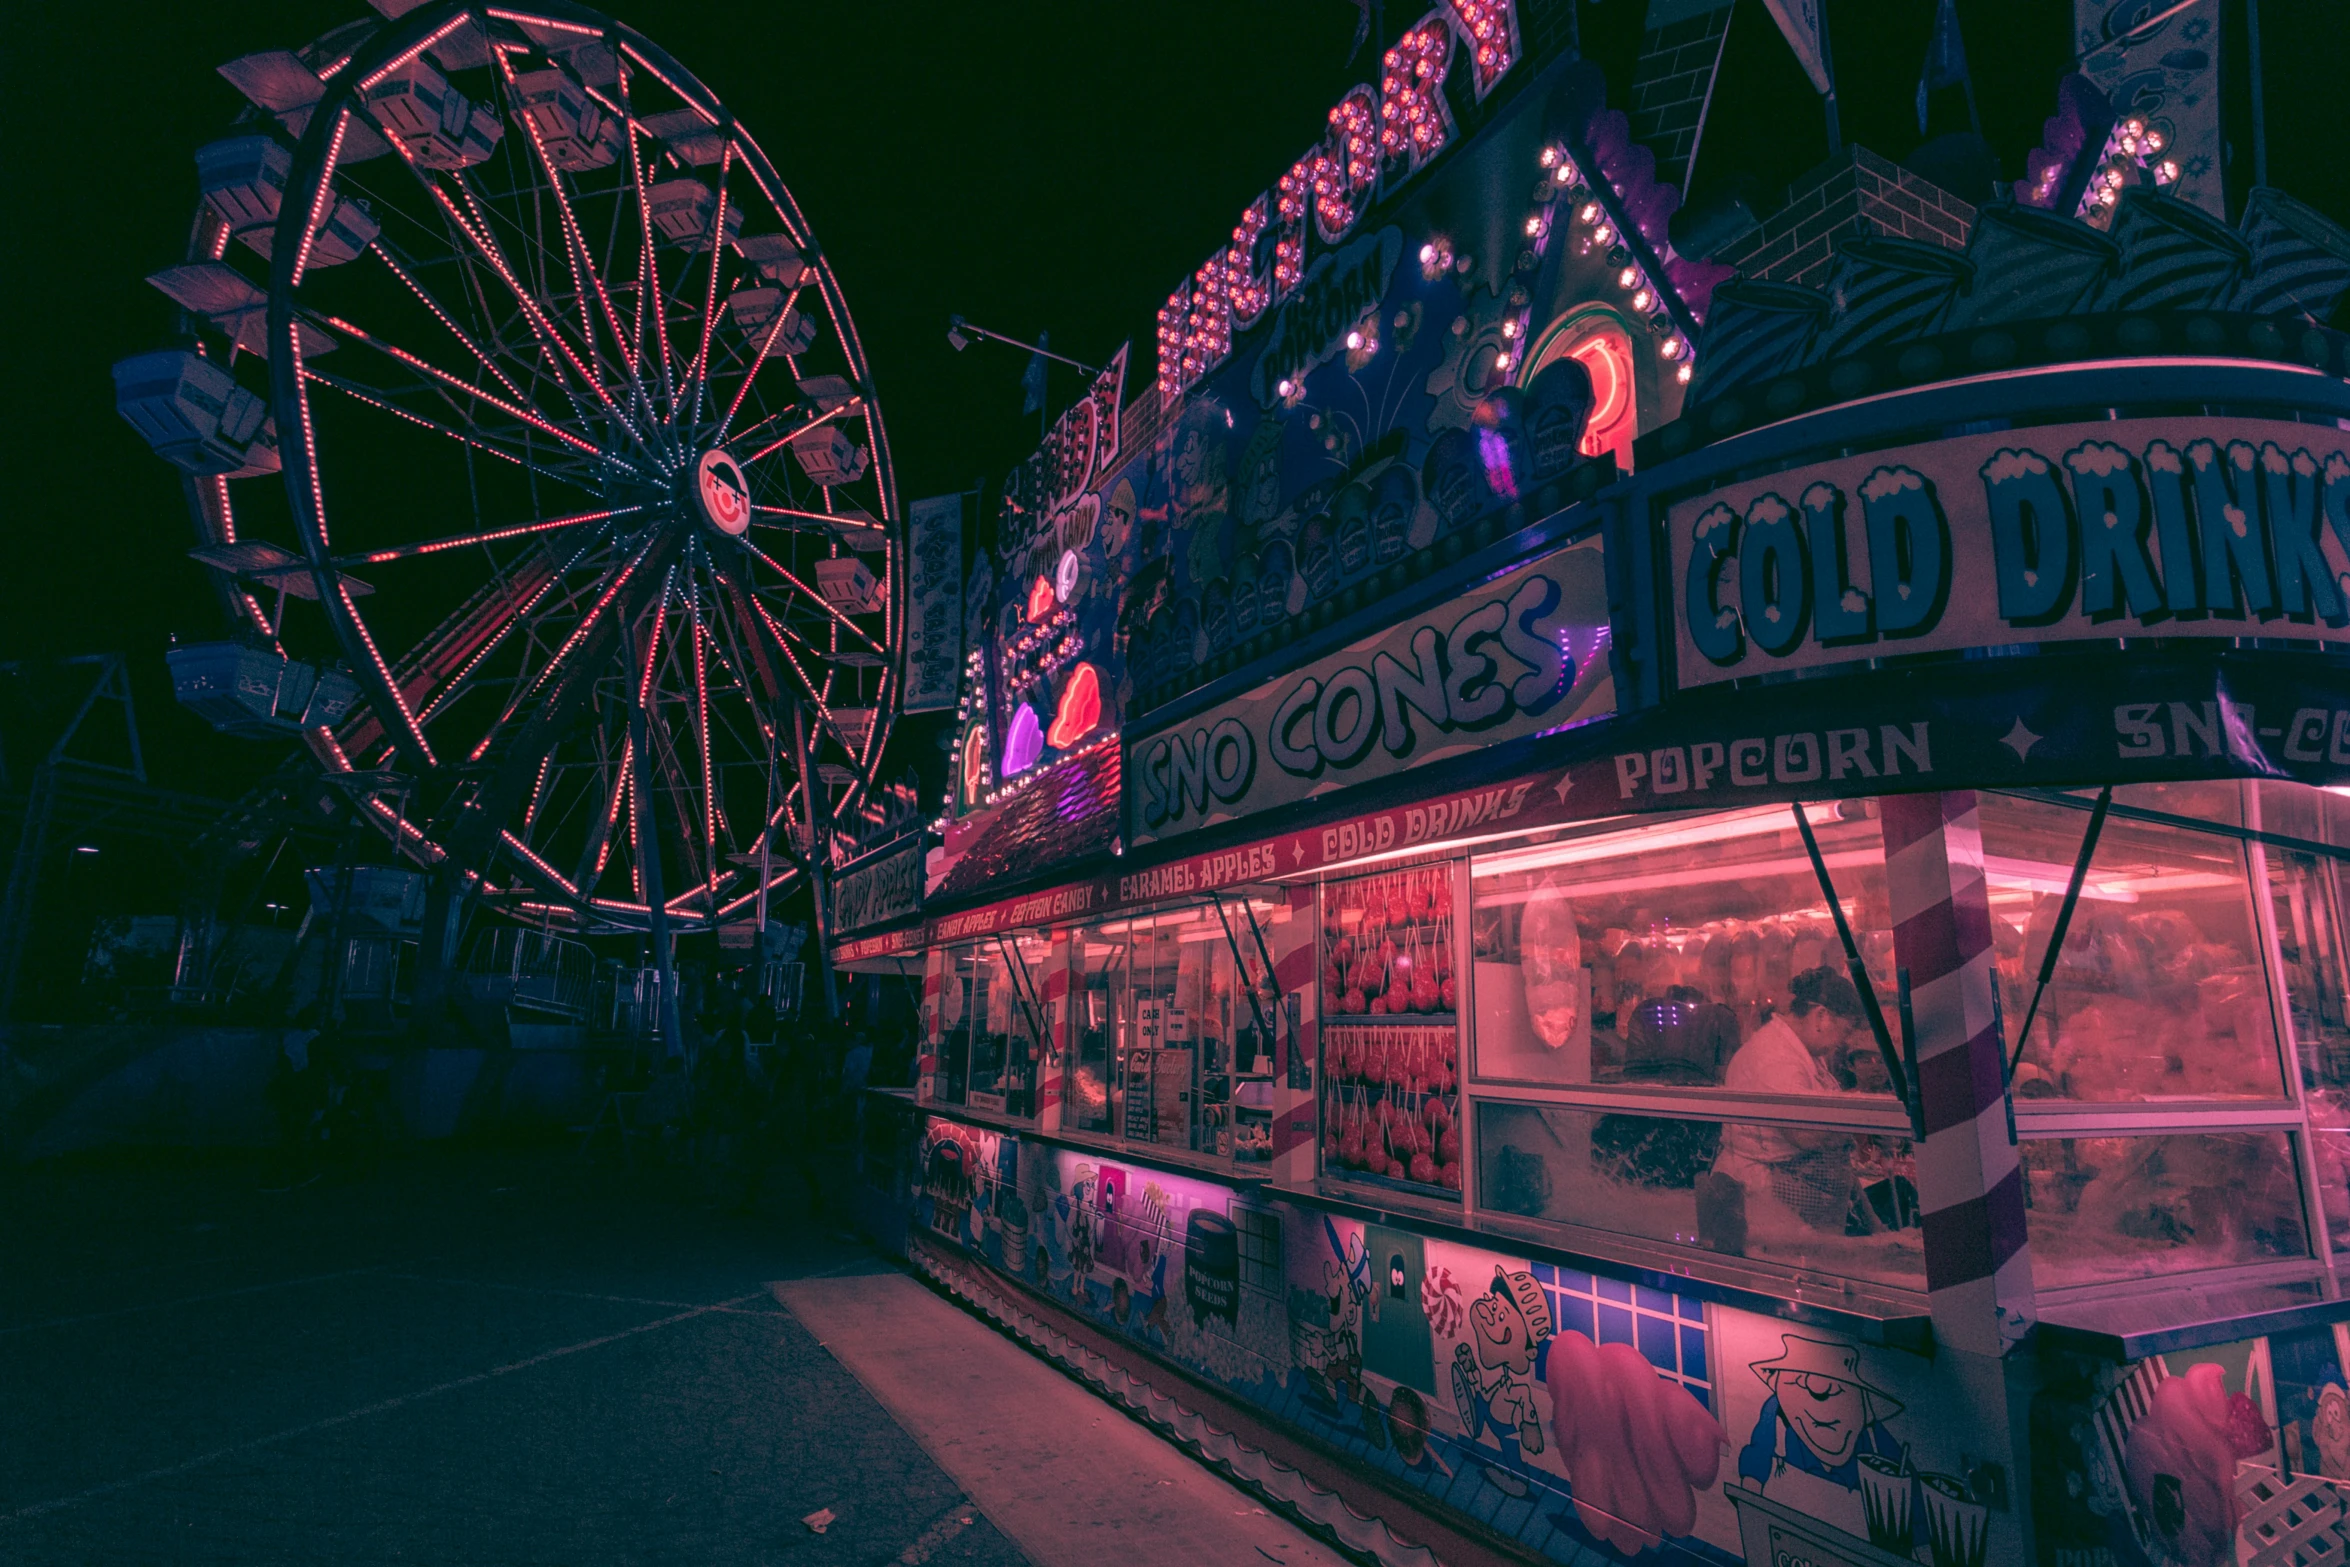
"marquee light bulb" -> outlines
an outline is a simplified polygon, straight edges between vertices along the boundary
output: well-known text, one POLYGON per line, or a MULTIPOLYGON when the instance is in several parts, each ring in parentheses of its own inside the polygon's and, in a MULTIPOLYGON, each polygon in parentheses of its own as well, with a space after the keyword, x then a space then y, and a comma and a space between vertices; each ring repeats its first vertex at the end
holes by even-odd
POLYGON ((1552 146, 1545 146, 1539 154, 1539 161, 1542 167, 1549 168, 1555 166, 1559 161, 1559 153, 1557 148, 1552 146))
POLYGON ((1676 373, 1676 380, 1685 385, 1693 378, 1693 365, 1684 361, 1676 373))
POLYGON ((1653 302, 1654 296, 1648 288, 1642 287, 1636 291, 1632 297, 1632 305, 1635 310, 1645 312, 1653 302))
POLYGON ((1683 342, 1678 336, 1665 338, 1660 349, 1662 356, 1668 359, 1678 359, 1683 351, 1683 342))
POLYGON ((1531 237, 1539 237, 1544 229, 1543 218, 1538 214, 1528 216, 1525 225, 1525 233, 1531 237))
POLYGON ((1601 214, 1601 209, 1597 201, 1585 202, 1578 212, 1578 216, 1581 221, 1588 223, 1596 222, 1601 214))
POLYGON ((1636 266, 1627 265, 1619 274, 1618 279, 1619 285, 1625 288, 1633 288, 1639 283, 1639 272, 1636 266))
POLYGON ((1515 337, 1519 329, 1518 322, 1514 319, 1504 320, 1501 326, 1501 334, 1506 339, 1515 337))
POLYGON ((1512 357, 1506 350, 1497 354, 1495 360, 1495 370, 1505 372, 1511 367, 1512 357))
POLYGON ((1571 165, 1563 161, 1555 168, 1553 177, 1555 182, 1563 185, 1569 183, 1573 177, 1574 171, 1571 165))
POLYGON ((1602 222, 1595 226, 1592 232, 1592 240, 1599 245, 1606 245, 1610 243, 1613 237, 1612 227, 1608 223, 1602 222))

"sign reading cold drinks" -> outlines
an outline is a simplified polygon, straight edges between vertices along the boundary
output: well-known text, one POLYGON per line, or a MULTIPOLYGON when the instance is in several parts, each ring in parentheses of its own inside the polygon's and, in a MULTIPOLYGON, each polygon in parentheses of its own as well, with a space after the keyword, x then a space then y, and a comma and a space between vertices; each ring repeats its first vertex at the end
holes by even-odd
POLYGON ((1671 507, 1667 522, 1679 685, 1686 687, 1777 671, 1930 651, 2059 640, 2186 636, 2350 641, 2350 433, 2320 425, 2244 419, 2166 418, 2031 427, 1957 438, 1812 465, 1710 491, 1671 507))

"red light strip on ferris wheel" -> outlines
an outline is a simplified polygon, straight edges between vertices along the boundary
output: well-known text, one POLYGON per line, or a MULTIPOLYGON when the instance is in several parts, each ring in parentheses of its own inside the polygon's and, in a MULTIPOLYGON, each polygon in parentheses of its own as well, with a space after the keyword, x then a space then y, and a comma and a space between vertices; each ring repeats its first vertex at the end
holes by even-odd
POLYGON ((350 623, 357 631, 375 667, 427 765, 438 766, 437 761, 416 717, 353 602, 345 581, 339 578, 334 585, 350 623))
POLYGON ((495 456, 521 467, 535 467, 518 456, 360 390, 352 382, 325 372, 316 371, 305 365, 300 372, 303 380, 329 386, 378 410, 449 438, 485 454, 495 456))
POLYGON ((600 878, 607 866, 614 842, 613 830, 630 788, 630 772, 633 756, 633 735, 624 739, 624 745, 620 760, 620 770, 605 818, 594 867, 594 876, 600 878))
POLYGON ((604 34, 597 28, 543 16, 494 7, 489 7, 486 14, 492 17, 526 26, 538 26, 557 31, 600 39, 604 34))
POLYGON ((832 408, 823 411, 789 433, 742 460, 746 467, 761 460, 788 443, 803 436, 836 417, 851 412, 862 414, 864 410, 864 401, 861 393, 832 408))
POLYGON ((717 125, 721 123, 718 117, 696 100, 694 96, 664 74, 631 44, 624 39, 620 43, 621 50, 664 84, 709 125, 717 125))
POLYGON ((469 351, 493 375, 517 398, 527 400, 527 395, 456 322, 405 268, 394 259, 379 239, 368 246, 469 351))
POLYGON ((336 558, 334 564, 338 566, 382 563, 521 536, 551 531, 636 513, 648 509, 643 505, 577 514, 469 534, 453 536, 336 558))
POLYGON ((415 60, 427 50, 468 23, 471 18, 461 13, 424 39, 358 83, 358 91, 365 92, 415 60))
POLYGON ((824 609, 842 626, 854 634, 875 652, 886 655, 886 649, 827 600, 812 591, 799 579, 745 537, 741 542, 744 548, 767 565, 801 594, 824 609))
POLYGON ((612 461, 636 471, 631 465, 591 443, 561 429, 537 414, 505 401, 442 370, 418 356, 381 339, 339 316, 321 315, 320 321, 422 372, 429 377, 536 428, 579 451, 602 460, 612 461))
POLYGON ((291 285, 298 288, 301 284, 316 237, 324 221, 329 202, 333 200, 332 180, 350 118, 348 108, 338 108, 335 121, 305 231, 298 247, 291 271, 291 285))
MULTIPOLYGON (((640 369, 618 319, 600 272, 594 266, 555 167, 532 117, 524 113, 521 117, 549 181, 569 246, 568 256, 577 293, 584 261, 586 275, 592 280, 614 338, 633 381, 640 369)), ((505 48, 493 51, 510 91, 519 92, 518 84, 505 48)), ((592 321, 586 336, 592 353, 593 349, 592 321)), ((581 313, 587 314, 583 296, 581 313)))
MULTIPOLYGON (((540 339, 543 351, 550 343, 608 411, 641 444, 642 436, 611 401, 599 377, 589 372, 568 343, 517 280, 487 230, 486 216, 483 229, 478 234, 437 182, 428 182, 428 188, 447 214, 505 282, 540 339)), ((626 460, 563 436, 613 463, 641 474, 641 470, 626 460)), ((469 205, 474 205, 470 188, 461 184, 469 205)))
POLYGON ((707 857, 706 861, 707 883, 714 900, 717 881, 716 817, 711 763, 707 669, 703 630, 697 601, 688 600, 688 607, 693 634, 694 671, 696 689, 698 734, 703 789, 707 857))
POLYGON ((536 868, 568 896, 575 899, 579 896, 576 887, 564 876, 509 829, 500 829, 500 838, 509 848, 536 868))
POLYGON ((639 708, 650 709, 652 687, 661 639, 664 629, 669 593, 674 580, 674 567, 665 578, 661 596, 656 608, 653 626, 648 638, 642 674, 638 684, 636 699, 639 708))
MULTIPOLYGON (((722 263, 728 196, 726 178, 732 167, 734 148, 730 137, 723 148, 711 238, 709 267, 699 349, 689 373, 694 383, 694 405, 691 423, 698 426, 704 393, 708 383, 708 361, 717 307, 716 293, 722 263)), ((677 423, 673 407, 671 424, 677 423)))
POLYGON ((586 541, 562 567, 550 575, 508 618, 502 628, 465 663, 443 688, 442 694, 426 705, 424 718, 430 720, 443 704, 464 688, 464 682, 502 643, 547 594, 563 581, 596 544, 604 530, 599 529, 597 535, 586 541))
POLYGON ((758 372, 762 369, 776 339, 794 311, 800 290, 796 284, 785 299, 751 363, 747 368, 714 438, 717 443, 722 444, 758 372))

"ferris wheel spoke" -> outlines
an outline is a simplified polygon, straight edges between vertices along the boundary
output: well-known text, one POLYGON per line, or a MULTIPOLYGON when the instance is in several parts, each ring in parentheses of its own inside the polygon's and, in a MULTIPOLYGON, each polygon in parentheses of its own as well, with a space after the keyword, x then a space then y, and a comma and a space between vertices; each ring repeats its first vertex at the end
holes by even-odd
MULTIPOLYGON (((600 526, 565 563, 547 575, 501 623, 443 684, 441 690, 422 708, 421 720, 429 722, 468 690, 472 675, 520 628, 527 638, 540 622, 539 608, 601 543, 608 530, 600 526)), ((419 660, 420 666, 433 661, 430 654, 419 660)))
POLYGON ((631 99, 628 68, 621 66, 617 84, 621 96, 640 240, 635 330, 636 350, 641 361, 646 350, 645 323, 649 312, 655 330, 665 405, 674 409, 676 394, 666 312, 663 306, 657 247, 651 223, 651 206, 646 183, 638 126, 631 99))
POLYGON ((520 387, 485 349, 461 326, 450 312, 421 281, 410 267, 394 256, 389 246, 380 238, 368 247, 395 277, 411 291, 473 357, 517 399, 528 401, 520 387))
POLYGON ((705 871, 709 888, 715 891, 719 853, 717 845, 717 810, 711 741, 710 695, 705 635, 697 592, 688 598, 695 698, 695 728, 701 773, 702 817, 707 853, 705 871))
POLYGON ((756 353, 746 369, 725 414, 711 438, 711 444, 723 444, 734 421, 785 324, 793 318, 799 291, 795 287, 788 295, 760 342, 756 353))
POLYGON ((647 506, 635 506, 579 513, 460 535, 453 535, 367 552, 335 557, 336 566, 371 565, 443 552, 447 550, 554 531, 643 512, 647 506))
MULTIPOLYGON (((529 425, 579 453, 608 463, 615 460, 603 449, 518 402, 509 402, 340 316, 305 311, 304 322, 330 331, 386 356, 444 390, 477 401, 521 423, 529 425)), ((305 375, 323 375, 308 369, 305 365, 305 375)))
POLYGON ((683 422, 687 428, 698 427, 709 379, 712 339, 718 306, 718 282, 724 265, 726 225, 730 194, 726 180, 733 166, 734 150, 732 139, 728 136, 722 150, 709 243, 709 261, 698 348, 691 373, 693 392, 692 414, 683 422))
MULTIPOLYGON (((536 124, 528 115, 516 113, 511 116, 522 121, 549 189, 554 194, 570 260, 574 291, 579 297, 583 318, 587 315, 587 284, 592 284, 608 330, 625 363, 632 386, 639 392, 637 358, 631 351, 600 270, 596 267, 559 169, 550 156, 536 124)), ((505 50, 494 51, 511 100, 519 91, 511 61, 505 50)), ((587 336, 593 343, 592 326, 587 336)))
MULTIPOLYGON (((741 541, 745 550, 763 563, 794 590, 799 598, 820 609, 836 624, 850 633, 870 651, 886 655, 886 649, 869 634, 828 601, 814 592, 800 579, 771 556, 746 538, 741 541)), ((754 586, 753 591, 763 597, 768 590, 754 586)))
POLYGON ((495 739, 531 699, 539 695, 558 672, 564 670, 621 591, 645 561, 655 545, 649 540, 624 564, 608 575, 593 606, 580 618, 562 644, 534 676, 516 682, 514 692, 496 722, 485 732, 468 759, 476 761, 486 754, 495 739))
MULTIPOLYGON (((557 381, 581 418, 587 417, 569 383, 561 378, 560 365, 566 364, 638 448, 644 450, 643 435, 619 413, 606 392, 599 377, 589 371, 507 261, 488 228, 485 214, 478 230, 437 181, 426 180, 427 187, 449 219, 506 286, 543 351, 557 367, 557 381)), ((462 169, 455 176, 469 207, 481 211, 462 169)), ((607 451, 605 460, 641 474, 637 466, 607 451)))
MULTIPOLYGON (((777 438, 742 460, 742 464, 746 469, 775 453, 791 442, 838 417, 863 413, 863 401, 861 397, 853 397, 848 401, 830 409, 820 411, 787 434, 777 438)), ((781 412, 786 415, 793 410, 787 409, 781 412)))
POLYGON ((393 416, 445 436, 471 448, 538 473, 551 480, 568 485, 581 484, 582 474, 545 466, 489 440, 478 431, 469 432, 416 413, 395 403, 390 393, 334 373, 315 370, 305 365, 302 371, 303 381, 324 385, 393 416))

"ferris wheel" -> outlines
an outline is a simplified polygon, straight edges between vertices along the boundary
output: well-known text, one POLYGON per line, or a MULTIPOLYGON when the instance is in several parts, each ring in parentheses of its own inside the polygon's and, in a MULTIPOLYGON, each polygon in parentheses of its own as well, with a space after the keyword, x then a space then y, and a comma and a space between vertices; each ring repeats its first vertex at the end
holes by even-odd
POLYGON ((700 928, 747 918, 821 864, 826 842, 880 815, 888 791, 876 775, 903 681, 904 535, 881 414, 854 324, 826 258, 770 160, 723 102, 653 43, 619 22, 558 0, 512 7, 374 0, 388 14, 221 67, 253 104, 227 135, 196 153, 201 195, 185 260, 150 279, 183 308, 184 339, 116 366, 118 408, 184 473, 199 546, 240 639, 173 652, 180 695, 228 729, 297 734, 410 860, 455 868, 495 905, 578 929, 700 928))

